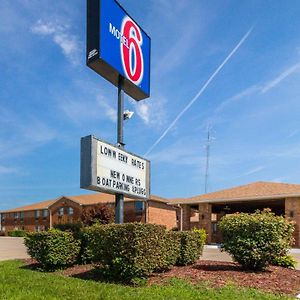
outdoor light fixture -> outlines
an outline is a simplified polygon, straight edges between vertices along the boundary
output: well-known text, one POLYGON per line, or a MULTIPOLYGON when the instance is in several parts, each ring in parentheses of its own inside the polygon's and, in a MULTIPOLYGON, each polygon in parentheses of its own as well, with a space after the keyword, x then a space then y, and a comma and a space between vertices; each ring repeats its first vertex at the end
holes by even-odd
POLYGON ((131 119, 132 115, 133 117, 134 112, 127 110, 125 110, 123 114, 123 119, 126 120, 131 119))
POLYGON ((226 211, 230 211, 231 210, 229 206, 227 205, 226 205, 223 210, 226 211))

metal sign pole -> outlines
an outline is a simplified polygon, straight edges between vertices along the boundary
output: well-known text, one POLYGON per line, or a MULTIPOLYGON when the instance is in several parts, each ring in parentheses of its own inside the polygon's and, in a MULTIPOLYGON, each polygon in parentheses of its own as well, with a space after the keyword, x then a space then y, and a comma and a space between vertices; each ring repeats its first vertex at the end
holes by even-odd
MULTIPOLYGON (((123 149, 125 145, 123 141, 123 131, 124 109, 124 94, 123 87, 124 81, 123 77, 119 75, 118 86, 118 109, 117 130, 117 143, 119 148, 123 149)), ((124 195, 122 194, 116 194, 115 197, 115 220, 117 224, 121 224, 124 223, 124 195)))

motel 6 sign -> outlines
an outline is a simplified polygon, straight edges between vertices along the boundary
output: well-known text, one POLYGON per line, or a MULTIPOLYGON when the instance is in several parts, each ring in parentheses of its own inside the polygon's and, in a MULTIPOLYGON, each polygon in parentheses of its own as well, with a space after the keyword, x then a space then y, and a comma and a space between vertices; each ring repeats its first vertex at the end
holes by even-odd
POLYGON ((123 90, 130 96, 137 100, 141 100, 150 96, 150 57, 151 39, 131 17, 126 12, 116 0, 87 0, 87 65, 96 72, 118 87, 119 75, 124 78, 123 90))

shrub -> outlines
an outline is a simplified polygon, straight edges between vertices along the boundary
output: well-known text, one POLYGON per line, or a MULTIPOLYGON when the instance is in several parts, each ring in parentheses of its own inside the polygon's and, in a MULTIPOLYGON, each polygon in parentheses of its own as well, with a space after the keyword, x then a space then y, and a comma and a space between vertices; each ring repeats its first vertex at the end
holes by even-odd
POLYGON ((102 272, 107 276, 116 280, 120 280, 128 282, 133 282, 138 278, 142 278, 155 271, 163 270, 168 268, 175 262, 176 254, 174 251, 169 257, 168 252, 171 248, 174 237, 167 234, 165 227, 160 225, 135 223, 127 223, 124 224, 95 225, 87 229, 86 232, 88 239, 88 252, 92 254, 92 260, 96 263, 100 264, 102 272))
POLYGON ((89 208, 85 208, 82 213, 81 218, 81 220, 85 226, 91 226, 98 223, 101 224, 109 224, 114 222, 114 211, 112 207, 105 205, 100 204, 89 208))
POLYGON ((206 239, 206 233, 204 237, 202 229, 201 231, 200 231, 185 231, 175 233, 177 234, 179 238, 180 248, 179 255, 177 259, 177 265, 187 265, 195 263, 200 257, 202 253, 205 239, 206 239))
POLYGON ((280 266, 286 268, 295 269, 296 267, 297 261, 290 255, 286 255, 284 256, 278 257, 272 260, 271 264, 275 266, 280 266))
POLYGON ((205 243, 207 238, 207 234, 205 230, 206 229, 203 229, 193 228, 193 232, 195 232, 198 236, 201 250, 201 254, 202 254, 205 243))
POLYGON ((67 231, 71 232, 76 235, 77 234, 79 234, 83 226, 83 224, 81 223, 64 223, 60 224, 55 224, 54 223, 53 228, 56 229, 63 231, 67 231))
POLYGON ((167 267, 173 266, 177 264, 178 259, 180 255, 181 244, 180 241, 180 233, 177 231, 168 231, 170 232, 166 232, 165 241, 165 250, 162 254, 161 252, 162 255, 166 255, 165 260, 166 258, 167 267))
POLYGON ((221 245, 221 249, 228 252, 232 256, 234 260, 241 264, 245 269, 261 270, 265 269, 275 258, 285 256, 293 240, 292 235, 294 229, 293 224, 287 221, 281 216, 276 216, 268 210, 258 211, 252 214, 238 213, 223 217, 219 223, 219 227, 223 235, 223 244, 221 245))
POLYGON ((68 232, 64 232, 56 229, 52 229, 48 231, 28 233, 28 234, 25 238, 25 245, 27 249, 28 254, 39 262, 44 270, 54 270, 66 267, 73 264, 75 262, 80 250, 80 242, 73 237, 72 233, 68 232))
POLYGON ((25 237, 27 234, 28 233, 24 230, 12 230, 14 231, 9 231, 8 234, 8 236, 13 237, 25 237))
POLYGON ((72 232, 74 238, 80 242, 80 249, 79 254, 76 261, 77 264, 86 264, 91 262, 91 255, 88 253, 87 248, 87 238, 85 232, 85 228, 84 228, 82 223, 66 223, 62 224, 56 224, 55 223, 54 228, 62 231, 72 232))
POLYGON ((91 249, 92 248, 88 247, 89 237, 89 231, 88 227, 84 227, 86 228, 82 228, 80 232, 74 236, 80 240, 80 250, 76 263, 81 264, 87 264, 92 262, 92 254, 91 249))

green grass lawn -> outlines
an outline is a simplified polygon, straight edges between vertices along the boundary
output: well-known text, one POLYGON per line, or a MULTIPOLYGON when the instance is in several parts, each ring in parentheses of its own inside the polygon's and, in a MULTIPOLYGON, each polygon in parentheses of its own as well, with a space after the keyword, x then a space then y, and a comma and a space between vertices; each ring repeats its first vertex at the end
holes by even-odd
POLYGON ((229 286, 221 289, 212 289, 204 285, 200 286, 194 286, 182 281, 176 280, 172 280, 168 285, 162 286, 141 287, 137 288, 114 284, 110 284, 73 278, 68 278, 57 274, 45 273, 22 268, 23 263, 20 261, 6 261, 0 263, 0 299, 10 299, 14 300, 23 299, 29 300, 38 299, 70 299, 74 300, 79 299, 126 299, 131 300, 136 299, 140 300, 147 299, 151 300, 156 299, 194 299, 208 299, 206 300, 218 299, 222 300, 229 299, 239 299, 243 300, 250 299, 290 299, 290 298, 263 293, 253 289, 239 289, 233 286, 229 286))

